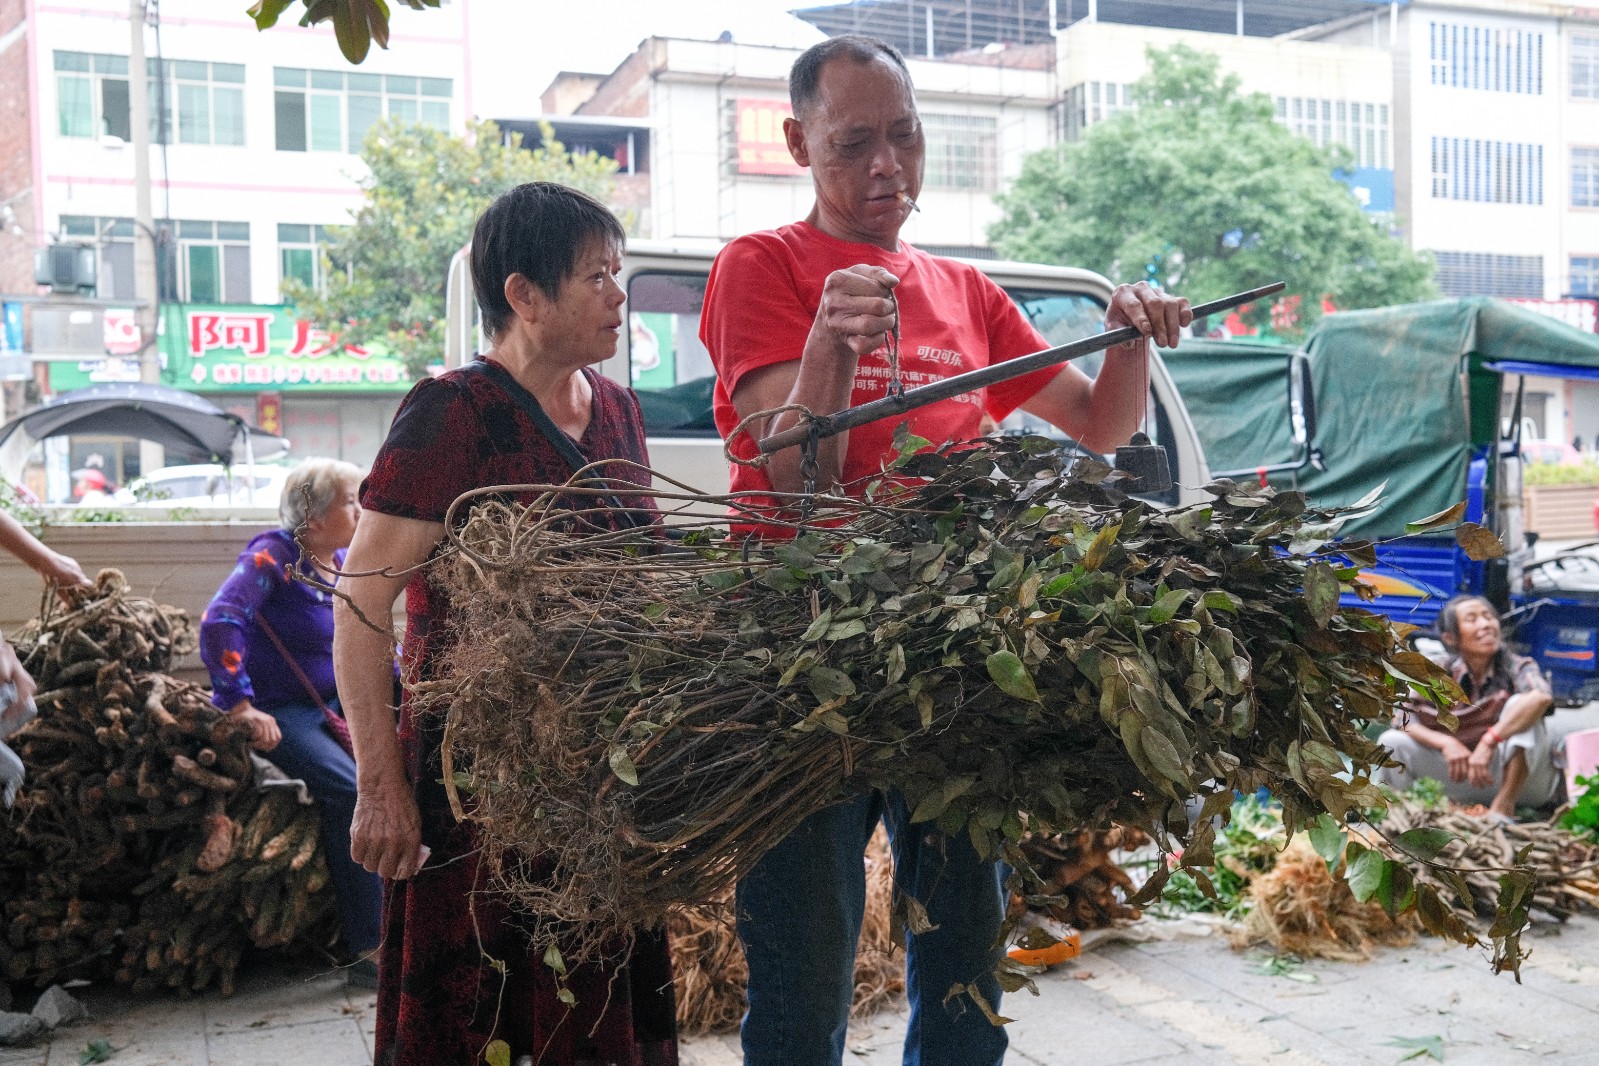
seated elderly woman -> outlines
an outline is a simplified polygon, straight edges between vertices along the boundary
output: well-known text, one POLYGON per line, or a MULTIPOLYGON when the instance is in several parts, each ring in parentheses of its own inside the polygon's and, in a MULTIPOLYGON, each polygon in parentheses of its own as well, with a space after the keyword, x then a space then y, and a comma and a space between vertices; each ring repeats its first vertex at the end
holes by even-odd
POLYGON ((332 657, 333 595, 295 576, 305 574, 332 586, 362 513, 357 498, 362 473, 354 464, 315 458, 297 466, 287 478, 279 508, 282 528, 265 532, 252 539, 206 610, 201 623, 200 652, 211 678, 214 704, 250 726, 254 746, 290 776, 303 780, 319 804, 322 840, 338 902, 346 946, 359 960, 349 973, 350 983, 374 987, 376 964, 367 957, 380 943, 381 883, 350 859, 350 827, 356 803, 356 770, 337 696, 332 657))
POLYGON ((1446 603, 1438 618, 1442 640, 1451 654, 1446 664, 1470 702, 1453 710, 1460 722, 1454 733, 1442 728, 1436 707, 1416 698, 1399 711, 1392 727, 1379 738, 1403 768, 1379 772, 1378 781, 1397 789, 1407 788, 1420 778, 1438 779, 1451 799, 1464 804, 1486 804, 1494 817, 1513 818, 1517 806, 1542 807, 1554 799, 1560 778, 1550 760, 1550 742, 1543 718, 1553 703, 1549 685, 1533 659, 1513 654, 1503 642, 1498 614, 1490 603, 1478 596, 1458 596, 1446 603))

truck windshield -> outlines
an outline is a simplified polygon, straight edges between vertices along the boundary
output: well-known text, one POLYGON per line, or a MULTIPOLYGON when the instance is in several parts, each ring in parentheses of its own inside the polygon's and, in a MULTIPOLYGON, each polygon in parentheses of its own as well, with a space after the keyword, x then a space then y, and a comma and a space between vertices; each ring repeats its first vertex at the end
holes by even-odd
MULTIPOLYGON (((640 271, 630 279, 628 289, 629 324, 628 353, 631 383, 639 398, 648 435, 658 437, 715 437, 712 409, 714 369, 698 334, 707 276, 698 272, 640 271)), ((1104 306, 1092 296, 1082 293, 1008 288, 1009 294, 1051 347, 1102 331, 1104 306)), ((1015 412, 1000 425, 1002 433, 1039 433, 1079 447, 1057 428, 1024 412, 1015 412)), ((1165 444, 1170 435, 1166 412, 1151 392, 1147 432, 1156 443, 1165 444)), ((1102 356, 1096 353, 1073 362, 1092 379, 1102 365, 1102 356)))

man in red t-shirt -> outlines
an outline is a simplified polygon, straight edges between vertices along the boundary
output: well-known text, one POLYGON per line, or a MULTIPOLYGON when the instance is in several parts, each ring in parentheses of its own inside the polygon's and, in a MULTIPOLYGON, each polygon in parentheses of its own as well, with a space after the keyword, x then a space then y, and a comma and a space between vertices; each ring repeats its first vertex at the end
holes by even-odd
MULTIPOLYGON (((714 415, 724 436, 751 414, 792 405, 827 414, 885 396, 891 375, 885 345, 898 316, 900 379, 909 388, 1049 347, 1002 290, 978 270, 916 250, 898 238, 921 184, 925 143, 907 67, 894 48, 872 38, 845 36, 818 43, 796 61, 789 80, 794 116, 784 126, 794 161, 811 169, 816 204, 803 222, 737 239, 720 254, 709 278, 700 333, 718 372, 714 415)), ((980 861, 967 839, 912 825, 902 796, 867 795, 812 816, 739 883, 736 915, 749 966, 749 1009, 743 1024, 745 1066, 836 1066, 841 1058, 853 982, 853 957, 864 905, 863 847, 880 817, 893 838, 897 885, 926 905, 934 930, 907 937, 910 1022, 903 1059, 908 1066, 984 1066, 1002 1061, 1007 1039, 967 998, 945 998, 954 984, 974 984, 996 1009, 1001 992, 991 973, 1005 903, 997 865, 980 861)), ((1145 407, 1147 340, 1109 349, 1102 372, 1093 382, 1074 367, 1045 370, 910 412, 910 430, 934 442, 977 437, 984 413, 998 420, 1019 407, 1054 424, 1091 449, 1107 451, 1130 438, 1145 407)), ((821 441, 816 489, 854 491, 892 455, 893 418, 821 441)), ((1131 325, 1163 346, 1173 346, 1192 317, 1186 302, 1141 283, 1114 291, 1106 328, 1131 325)), ((798 449, 787 449, 760 470, 734 466, 733 490, 796 492, 803 487, 798 449)), ((754 440, 798 424, 801 415, 789 411, 764 420, 735 442, 735 455, 754 455, 754 440)))

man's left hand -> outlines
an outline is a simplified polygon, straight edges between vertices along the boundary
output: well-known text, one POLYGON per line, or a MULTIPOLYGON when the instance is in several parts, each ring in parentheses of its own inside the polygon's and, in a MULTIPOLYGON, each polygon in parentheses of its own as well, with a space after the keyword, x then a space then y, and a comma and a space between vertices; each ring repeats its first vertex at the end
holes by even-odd
POLYGON ((1181 335, 1181 329, 1192 322, 1194 316, 1187 298, 1176 297, 1152 286, 1147 282, 1141 281, 1135 284, 1118 286, 1113 292, 1105 320, 1107 331, 1130 325, 1162 348, 1176 348, 1181 335))

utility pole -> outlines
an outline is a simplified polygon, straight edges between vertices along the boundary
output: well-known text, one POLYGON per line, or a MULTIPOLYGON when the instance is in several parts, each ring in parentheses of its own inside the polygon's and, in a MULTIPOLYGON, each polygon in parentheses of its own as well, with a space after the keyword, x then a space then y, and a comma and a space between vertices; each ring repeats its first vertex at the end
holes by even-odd
MULTIPOLYGON (((134 258, 135 292, 135 315, 140 341, 139 357, 141 383, 160 383, 159 347, 156 310, 158 297, 157 249, 151 197, 148 69, 145 51, 146 10, 144 0, 130 0, 129 108, 131 144, 134 158, 135 221, 134 258)), ((140 441, 140 474, 146 474, 164 465, 164 449, 156 442, 140 441)))

